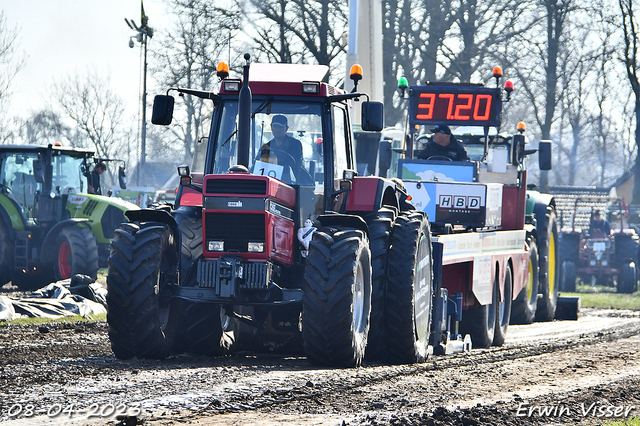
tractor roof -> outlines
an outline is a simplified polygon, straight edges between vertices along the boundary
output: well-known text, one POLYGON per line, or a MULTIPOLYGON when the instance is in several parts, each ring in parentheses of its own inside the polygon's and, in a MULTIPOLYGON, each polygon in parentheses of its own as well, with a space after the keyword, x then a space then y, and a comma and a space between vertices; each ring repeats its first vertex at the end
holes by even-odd
MULTIPOLYGON (((42 152, 46 151, 47 147, 46 146, 32 145, 16 145, 10 144, 8 145, 0 145, 0 152, 42 152)), ((92 150, 84 148, 78 148, 58 146, 53 146, 53 150, 65 155, 84 157, 89 156, 93 156, 95 152, 92 150)))

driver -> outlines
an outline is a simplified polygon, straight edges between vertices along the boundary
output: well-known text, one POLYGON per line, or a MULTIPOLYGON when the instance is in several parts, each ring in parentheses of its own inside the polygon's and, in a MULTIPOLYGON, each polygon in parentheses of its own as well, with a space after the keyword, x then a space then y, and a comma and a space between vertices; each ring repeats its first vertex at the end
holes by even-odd
POLYGON ((261 159, 266 159, 274 155, 270 153, 271 149, 284 151, 285 152, 292 156, 298 167, 302 167, 302 145, 300 141, 287 135, 286 133, 288 129, 288 119, 283 115, 277 114, 279 115, 274 115, 271 121, 271 128, 273 139, 266 143, 261 148, 261 159))
POLYGON ((466 150, 463 146, 455 137, 451 135, 451 131, 449 127, 445 125, 439 125, 430 130, 433 134, 432 138, 427 143, 425 149, 420 152, 418 158, 425 159, 435 156, 442 156, 447 157, 454 161, 462 161, 469 160, 466 150))

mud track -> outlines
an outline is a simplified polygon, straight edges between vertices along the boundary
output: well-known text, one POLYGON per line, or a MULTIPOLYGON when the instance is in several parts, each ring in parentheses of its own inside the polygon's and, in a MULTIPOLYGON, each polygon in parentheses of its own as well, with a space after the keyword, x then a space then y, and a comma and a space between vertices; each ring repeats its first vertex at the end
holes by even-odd
POLYGON ((224 424, 429 425, 468 425, 601 424, 608 420, 640 415, 640 312, 586 310, 578 322, 558 322, 510 327, 507 342, 503 347, 429 359, 425 364, 390 366, 368 364, 358 369, 323 369, 310 366, 304 357, 290 357, 265 354, 240 354, 218 358, 178 356, 163 361, 117 360, 110 351, 106 322, 0 327, 0 423, 12 426, 42 424, 71 425, 135 424, 156 425, 198 424, 203 425, 224 424), (117 419, 116 414, 131 416, 117 419))

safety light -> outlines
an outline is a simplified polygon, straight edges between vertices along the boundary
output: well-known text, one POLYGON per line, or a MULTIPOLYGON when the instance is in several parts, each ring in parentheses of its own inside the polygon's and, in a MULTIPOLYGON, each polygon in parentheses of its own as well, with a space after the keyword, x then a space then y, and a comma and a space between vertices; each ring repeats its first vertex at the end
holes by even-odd
POLYGON ((264 252, 264 242, 248 242, 248 252, 256 253, 260 253, 264 252))
POLYGON ((54 146, 58 147, 62 146, 61 142, 56 142, 55 141, 54 146))
POLYGON ((208 251, 215 252, 223 252, 224 250, 224 241, 208 241, 207 243, 207 247, 208 251))
POLYGON ((522 133, 526 130, 526 126, 525 122, 522 121, 517 124, 517 131, 521 133, 522 133))
POLYGON ((308 94, 319 93, 319 83, 317 82, 303 82, 302 85, 302 89, 303 93, 308 94))
POLYGON ((355 82, 361 80, 363 75, 363 71, 362 67, 358 64, 355 64, 351 67, 350 72, 350 78, 355 82))
POLYGON ((401 77, 398 81, 398 88, 402 90, 406 90, 407 87, 408 89, 408 82, 406 78, 405 77, 401 77))
POLYGON ((222 80, 226 79, 229 75, 229 65, 224 62, 220 62, 217 67, 217 76, 222 80))
POLYGON ((496 65, 493 69, 493 76, 497 78, 501 77, 502 75, 502 71, 501 67, 497 66, 496 65))
POLYGON ((223 81, 223 88, 225 92, 239 92, 240 90, 240 81, 236 80, 232 80, 226 81, 227 80, 223 81))
POLYGON ((508 93, 513 91, 514 90, 514 86, 512 81, 511 80, 507 80, 505 83, 504 88, 508 93))

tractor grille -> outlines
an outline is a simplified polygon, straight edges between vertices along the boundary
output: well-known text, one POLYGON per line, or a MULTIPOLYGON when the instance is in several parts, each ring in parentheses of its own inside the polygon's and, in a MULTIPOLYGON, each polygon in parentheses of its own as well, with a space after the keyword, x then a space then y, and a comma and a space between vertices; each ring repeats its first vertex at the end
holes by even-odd
POLYGON ((87 216, 90 216, 98 205, 98 202, 94 200, 89 200, 85 205, 84 209, 83 210, 83 214, 87 216))
POLYGON ((245 254, 248 250, 248 242, 265 242, 265 215, 261 213, 250 213, 245 214, 236 212, 230 213, 219 213, 207 212, 205 215, 205 240, 209 240, 224 241, 224 252, 238 251, 245 254))
POLYGON ((238 260, 226 258, 227 259, 207 260, 200 260, 197 266, 197 279, 200 288, 216 288, 216 295, 228 297, 235 293, 236 288, 243 289, 260 290, 267 289, 271 281, 272 271, 272 263, 257 263, 239 262, 238 260), (228 286, 232 286, 232 289, 227 289, 228 286))
POLYGON ((236 180, 232 179, 210 179, 207 180, 205 192, 208 194, 214 193, 219 194, 237 194, 260 195, 266 195, 267 181, 265 180, 252 180, 240 179, 236 180))

